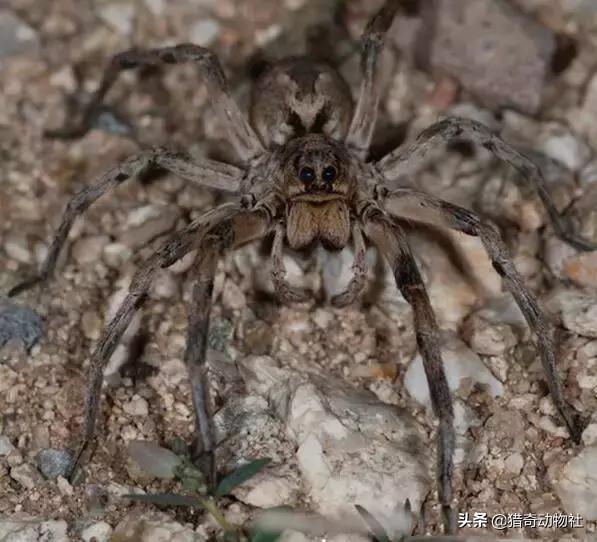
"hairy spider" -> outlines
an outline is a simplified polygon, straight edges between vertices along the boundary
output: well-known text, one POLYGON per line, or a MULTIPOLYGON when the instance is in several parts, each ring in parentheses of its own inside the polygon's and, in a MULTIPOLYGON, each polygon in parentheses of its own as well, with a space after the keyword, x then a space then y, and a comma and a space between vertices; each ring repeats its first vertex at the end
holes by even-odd
POLYGON ((386 34, 398 9, 399 0, 388 0, 369 22, 362 37, 362 79, 355 107, 348 86, 332 66, 305 58, 290 58, 273 64, 255 81, 249 124, 232 98, 216 54, 192 43, 150 50, 132 50, 115 55, 104 74, 100 85, 84 113, 82 124, 55 133, 66 137, 87 132, 92 114, 123 70, 162 64, 195 63, 209 91, 210 98, 242 162, 243 168, 162 148, 142 150, 100 176, 94 183, 80 191, 68 204, 39 276, 12 288, 12 296, 50 278, 74 220, 107 191, 151 168, 166 170, 194 183, 239 195, 238 200, 212 209, 173 235, 159 250, 146 260, 134 276, 127 295, 92 353, 83 433, 70 470, 71 475, 95 434, 104 368, 136 311, 141 308, 157 272, 197 249, 185 358, 190 377, 198 441, 208 462, 205 466, 212 480, 215 474, 213 429, 207 401, 206 378, 206 344, 216 263, 223 252, 273 233, 272 278, 281 301, 304 301, 309 295, 286 282, 282 254, 285 246, 306 250, 320 243, 329 250, 339 250, 351 243, 355 253, 354 274, 345 291, 331 300, 336 307, 355 302, 364 286, 367 271, 365 253, 368 244, 374 245, 390 264, 399 290, 412 307, 418 347, 423 357, 434 412, 439 420, 437 468, 439 494, 446 531, 455 529, 452 488, 454 437, 452 400, 441 359, 438 328, 428 295, 398 218, 406 218, 478 236, 538 340, 538 346, 550 394, 574 441, 579 443, 584 422, 565 398, 555 362, 554 345, 549 323, 511 261, 497 230, 468 210, 423 193, 407 189, 392 189, 397 178, 419 163, 426 153, 438 143, 467 138, 493 152, 498 158, 512 165, 540 195, 557 235, 581 250, 594 250, 596 246, 574 235, 554 206, 539 167, 476 121, 449 117, 425 129, 412 144, 395 150, 377 162, 366 162, 380 99, 379 58, 386 34))

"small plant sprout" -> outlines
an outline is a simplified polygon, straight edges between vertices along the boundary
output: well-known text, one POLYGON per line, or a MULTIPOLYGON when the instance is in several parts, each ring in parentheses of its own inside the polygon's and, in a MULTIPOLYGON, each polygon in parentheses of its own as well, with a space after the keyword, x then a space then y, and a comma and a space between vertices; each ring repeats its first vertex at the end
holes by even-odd
MULTIPOLYGON (((129 454, 142 470, 155 477, 165 479, 178 479, 186 494, 163 493, 157 494, 128 494, 124 496, 132 500, 155 504, 161 506, 177 506, 198 507, 208 511, 224 531, 225 539, 234 542, 248 540, 239 527, 228 522, 218 506, 216 500, 229 495, 232 490, 254 476, 264 468, 269 462, 269 458, 263 458, 251 461, 239 467, 221 480, 211 492, 201 469, 193 464, 188 454, 181 450, 178 454, 169 449, 160 446, 152 442, 140 441, 134 441, 129 444, 129 454)), ((257 538, 257 540, 273 540, 257 538)), ((255 535, 261 534, 257 531, 255 535)))

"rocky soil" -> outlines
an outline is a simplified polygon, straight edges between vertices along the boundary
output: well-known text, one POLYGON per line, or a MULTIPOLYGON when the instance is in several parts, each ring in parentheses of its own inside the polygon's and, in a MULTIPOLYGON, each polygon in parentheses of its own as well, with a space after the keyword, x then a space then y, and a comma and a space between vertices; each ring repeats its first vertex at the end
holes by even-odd
MULTIPOLYGON (((125 492, 179 491, 172 482, 150 479, 127 458, 127 442, 144 438, 170 447, 179 437, 190 441, 194 421, 183 358, 192 259, 186 258, 160 274, 144 307, 107 366, 100 438, 83 480, 72 486, 63 476, 64 448, 73 445, 81 424, 89 353, 119 303, 138 264, 173 231, 225 199, 219 194, 169 177, 125 184, 99 201, 73 229, 56 281, 13 300, 0 296, 0 540, 201 541, 218 537, 217 524, 199 511, 158 508, 120 498, 125 492)), ((390 528, 403 528, 401 511, 407 497, 416 513, 425 502, 427 532, 438 533, 440 523, 434 477, 434 422, 408 304, 397 292, 388 268, 370 251, 371 285, 360 304, 336 310, 327 301, 349 281, 352 253, 315 253, 311 259, 286 256, 289 280, 315 291, 312 302, 285 308, 276 304, 267 274, 267 255, 258 247, 245 247, 219 264, 210 338, 210 374, 219 440, 218 469, 225 473, 246 460, 269 456, 271 465, 221 504, 231 522, 247 523, 264 508, 285 505, 355 524, 354 504, 363 505, 390 528)), ((359 81, 358 36, 380 1, 236 0, 4 0, 0 9, 0 292, 5 292, 40 266, 69 197, 109 166, 145 145, 166 144, 235 163, 224 129, 209 110, 207 93, 191 67, 121 77, 89 134, 69 142, 43 137, 44 129, 60 127, 92 93, 110 56, 133 45, 154 47, 188 40, 212 48, 219 54, 240 104, 247 106, 251 79, 263 59, 310 51, 337 64, 355 91, 359 81)), ((477 240, 458 234, 410 228, 410 237, 442 329, 444 361, 455 400, 457 439, 455 491, 459 512, 497 514, 581 514, 583 527, 463 528, 462 535, 542 538, 596 537, 597 461, 597 252, 580 252, 555 237, 539 199, 508 166, 498 163, 486 150, 461 143, 439 151, 403 182, 473 209, 500 227, 516 264, 556 326, 559 366, 568 399, 589 421, 580 445, 573 445, 549 397, 532 335, 477 240)), ((409 1, 393 28, 383 63, 387 86, 372 154, 377 158, 444 115, 455 114, 481 120, 541 165, 555 200, 583 236, 597 242, 597 12, 593 0, 517 0, 526 17, 504 2, 479 0, 463 15, 460 0, 444 1, 435 12, 409 1)), ((362 535, 330 534, 327 540, 363 540, 362 535)), ((290 530, 285 540, 309 540, 290 530)))

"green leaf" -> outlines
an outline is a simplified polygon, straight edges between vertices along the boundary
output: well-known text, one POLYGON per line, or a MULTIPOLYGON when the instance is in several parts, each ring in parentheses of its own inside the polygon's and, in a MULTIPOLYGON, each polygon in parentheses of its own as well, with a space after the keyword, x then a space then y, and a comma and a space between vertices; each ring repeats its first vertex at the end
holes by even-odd
POLYGON ((170 447, 173 453, 174 453, 180 457, 186 458, 190 458, 190 453, 189 448, 186 442, 180 437, 175 437, 170 447))
POLYGON ((355 507, 367 525, 371 533, 377 542, 390 542, 390 539, 381 523, 369 512, 366 509, 359 505, 355 505, 355 507))
POLYGON ((183 489, 187 492, 205 495, 207 492, 207 484, 204 476, 200 469, 195 466, 189 459, 183 458, 180 464, 175 469, 175 474, 177 478, 181 480, 183 489))
POLYGON ((219 497, 228 495, 233 488, 243 483, 254 476, 266 466, 270 462, 270 458, 264 458, 255 460, 238 468, 220 482, 216 490, 215 495, 219 497))
POLYGON ((192 507, 201 506, 200 502, 196 497, 176 494, 162 493, 164 494, 126 494, 125 497, 135 501, 145 502, 163 506, 185 506, 192 507))
POLYGON ((223 538, 224 542, 239 542, 239 534, 235 531, 226 531, 223 536, 223 538))

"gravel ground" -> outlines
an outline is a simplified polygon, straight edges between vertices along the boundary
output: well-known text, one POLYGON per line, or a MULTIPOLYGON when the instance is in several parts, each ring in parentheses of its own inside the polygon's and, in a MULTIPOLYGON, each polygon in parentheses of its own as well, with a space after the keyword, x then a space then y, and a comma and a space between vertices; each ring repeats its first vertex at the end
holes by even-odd
MULTIPOLYGON (((0 445, 0 516, 17 523, 0 520, 0 540, 21 529, 25 540, 77 539, 118 540, 205 540, 215 532, 214 524, 197 512, 170 509, 164 513, 117 498, 132 487, 154 492, 174 489, 170 483, 149 480, 127 459, 126 442, 140 438, 168 444, 192 434, 192 409, 183 362, 190 262, 184 261, 161 273, 151 292, 151 299, 109 364, 99 443, 81 484, 45 478, 38 468, 39 451, 71 445, 82 418, 88 355, 138 265, 172 231, 223 200, 222 196, 168 176, 149 182, 130 182, 102 199, 74 226, 58 277, 42 292, 30 291, 16 301, 43 317, 44 336, 32 346, 39 322, 29 321, 26 349, 16 335, 0 341, 0 445), (147 534, 125 535, 142 523, 147 534)), ((126 74, 111 94, 98 128, 71 142, 43 138, 43 130, 63 125, 69 96, 82 101, 94 90, 108 57, 133 45, 155 46, 189 40, 215 49, 227 70, 237 99, 246 107, 250 79, 261 57, 301 52, 309 35, 311 48, 336 59, 354 90, 359 79, 356 39, 377 2, 350 1, 336 18, 333 1, 96 0, 92 2, 9 0, 0 12, 0 293, 39 266, 68 198, 104 169, 146 144, 169 144, 234 162, 224 131, 207 107, 207 95, 191 67, 181 67, 155 76, 126 74), (322 33, 315 23, 335 24, 322 33)), ((583 528, 464 529, 465 533, 546 538, 596 536, 594 503, 597 487, 597 256, 576 251, 555 238, 538 200, 507 167, 500 165, 485 151, 460 144, 439 153, 408 182, 443 198, 474 208, 500 226, 517 265, 556 324, 561 372, 569 399, 590 421, 579 447, 571 443, 548 397, 533 340, 477 241, 449 233, 412 231, 412 241, 445 337, 444 356, 456 398, 459 436, 455 489, 460 511, 489 513, 582 514, 583 528)), ((219 452, 220 470, 227 470, 244 458, 270 456, 275 464, 250 491, 240 492, 223 506, 234 521, 246 521, 259 508, 281 503, 326 513, 327 493, 317 493, 305 456, 304 423, 272 406, 271 374, 280 374, 295 403, 307 381, 313 394, 396 405, 397 420, 416 424, 423 456, 434 433, 434 420, 427 407, 409 308, 384 273, 360 305, 338 310, 326 303, 349 273, 351 254, 287 260, 290 278, 317 291, 312 303, 282 308, 271 300, 271 286, 259 271, 267 259, 257 248, 245 248, 219 265, 210 341, 213 391, 220 431, 230 437, 219 452), (283 495, 277 503, 263 497, 274 493, 283 495)), ((419 19, 401 19, 384 60, 388 86, 375 148, 378 155, 447 113, 480 119, 532 154, 544 170, 557 205, 569 213, 578 231, 597 242, 597 75, 597 14, 586 1, 521 0, 517 3, 550 31, 562 65, 546 77, 536 112, 524 110, 537 102, 528 89, 519 107, 495 113, 495 95, 484 101, 483 88, 473 88, 454 71, 416 69, 410 29, 419 19)), ((432 462, 418 463, 429 480, 413 482, 415 494, 433 491, 432 462)), ((437 497, 430 493, 428 530, 438 532, 437 497)), ((332 398, 320 407, 348 427, 332 398)), ((356 475, 367 479, 367 460, 356 475)), ((12 310, 3 299, 0 314, 12 310)), ((496 74, 505 67, 494 57, 496 74)))

